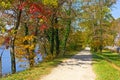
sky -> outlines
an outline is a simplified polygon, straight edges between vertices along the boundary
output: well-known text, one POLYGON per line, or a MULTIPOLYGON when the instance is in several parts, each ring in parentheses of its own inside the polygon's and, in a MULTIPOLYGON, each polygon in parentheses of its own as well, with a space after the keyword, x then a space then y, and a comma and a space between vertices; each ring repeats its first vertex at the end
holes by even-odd
POLYGON ((120 0, 117 0, 116 4, 113 5, 111 11, 111 13, 115 19, 116 19, 120 18, 120 0))

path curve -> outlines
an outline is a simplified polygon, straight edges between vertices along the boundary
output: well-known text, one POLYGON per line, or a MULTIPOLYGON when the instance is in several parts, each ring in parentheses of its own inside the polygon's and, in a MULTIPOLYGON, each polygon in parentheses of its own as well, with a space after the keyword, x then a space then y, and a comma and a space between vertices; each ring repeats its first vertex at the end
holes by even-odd
POLYGON ((64 61, 59 65, 57 66, 59 67, 54 68, 52 72, 48 75, 43 77, 41 80, 95 80, 96 75, 94 73, 92 69, 92 56, 89 50, 85 50, 83 51, 82 51, 77 54, 71 58, 64 61))

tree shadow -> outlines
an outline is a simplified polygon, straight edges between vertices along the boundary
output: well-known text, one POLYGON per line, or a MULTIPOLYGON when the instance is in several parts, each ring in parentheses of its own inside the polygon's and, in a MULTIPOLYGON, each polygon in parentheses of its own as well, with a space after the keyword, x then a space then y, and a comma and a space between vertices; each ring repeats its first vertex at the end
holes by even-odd
POLYGON ((104 56, 113 61, 120 61, 120 55, 108 55, 104 54, 104 56))
POLYGON ((93 58, 93 61, 98 62, 104 59, 103 58, 103 57, 100 56, 100 54, 94 53, 92 54, 93 58))
POLYGON ((93 53, 93 64, 95 64, 103 60, 106 60, 111 62, 112 61, 120 61, 120 55, 115 54, 111 52, 103 52, 102 54, 98 53, 93 53))
MULTIPOLYGON (((92 65, 92 54, 79 54, 72 57, 72 58, 67 60, 60 64, 62 66, 75 66, 88 65, 92 65)), ((86 51, 85 50, 85 52, 86 52, 86 51)))

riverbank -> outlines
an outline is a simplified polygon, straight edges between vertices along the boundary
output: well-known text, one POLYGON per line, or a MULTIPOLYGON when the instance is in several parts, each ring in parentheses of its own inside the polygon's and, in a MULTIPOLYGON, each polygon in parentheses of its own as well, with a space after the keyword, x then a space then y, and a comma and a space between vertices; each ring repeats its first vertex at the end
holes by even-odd
POLYGON ((20 72, 19 72, 15 74, 10 75, 6 77, 0 79, 1 80, 38 80, 44 75, 46 75, 50 73, 52 69, 62 62, 64 60, 69 58, 78 53, 78 51, 69 51, 65 56, 61 56, 53 60, 45 62, 43 62, 36 66, 30 69, 20 72))

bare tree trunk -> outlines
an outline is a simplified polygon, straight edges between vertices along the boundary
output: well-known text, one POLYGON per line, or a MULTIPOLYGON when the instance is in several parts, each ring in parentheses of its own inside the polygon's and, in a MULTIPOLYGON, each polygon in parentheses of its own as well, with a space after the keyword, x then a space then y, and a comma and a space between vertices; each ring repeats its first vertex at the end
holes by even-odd
POLYGON ((11 39, 11 47, 10 51, 11 57, 11 67, 12 73, 15 73, 16 71, 16 66, 15 53, 15 49, 14 51, 15 46, 15 42, 18 28, 19 28, 21 15, 22 14, 22 10, 19 10, 17 17, 17 19, 16 26, 14 30, 15 30, 15 34, 14 32, 15 35, 16 36, 11 39))

